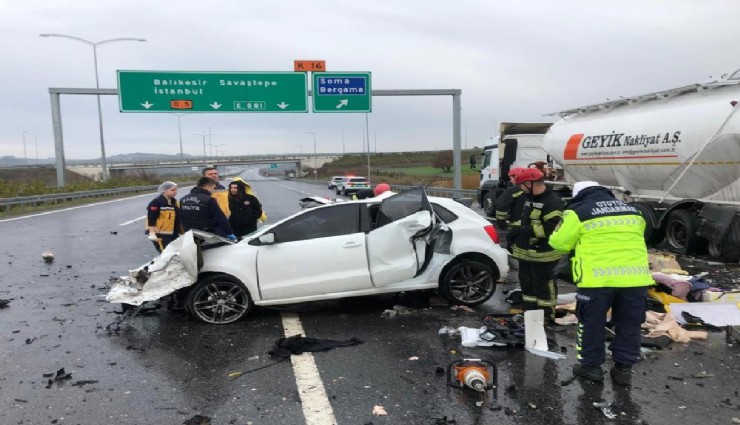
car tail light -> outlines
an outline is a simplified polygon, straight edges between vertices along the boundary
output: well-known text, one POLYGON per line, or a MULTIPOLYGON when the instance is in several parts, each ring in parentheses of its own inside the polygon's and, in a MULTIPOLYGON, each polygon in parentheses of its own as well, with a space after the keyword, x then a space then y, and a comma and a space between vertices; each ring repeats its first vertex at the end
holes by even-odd
POLYGON ((488 226, 484 226, 484 229, 490 238, 491 238, 494 243, 499 244, 499 237, 493 225, 486 225, 488 226))

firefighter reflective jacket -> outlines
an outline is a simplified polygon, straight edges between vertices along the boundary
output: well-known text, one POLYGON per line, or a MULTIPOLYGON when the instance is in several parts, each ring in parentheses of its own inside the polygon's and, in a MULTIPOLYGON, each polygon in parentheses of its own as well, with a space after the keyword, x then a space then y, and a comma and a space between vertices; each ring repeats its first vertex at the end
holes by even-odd
POLYGON ((515 226, 519 225, 526 198, 526 196, 519 185, 514 185, 507 188, 495 201, 495 219, 505 221, 510 225, 515 226))
POLYGON ((558 251, 569 252, 575 249, 571 264, 574 280, 579 287, 635 287, 652 285, 653 281, 649 268, 647 250, 644 239, 645 220, 634 207, 614 198, 608 189, 597 186, 582 190, 568 205, 562 224, 550 237, 549 244, 558 251))
POLYGON ((521 218, 521 225, 512 229, 514 243, 512 255, 519 260, 535 262, 552 262, 557 261, 562 257, 562 253, 553 249, 548 243, 548 238, 560 223, 563 215, 563 203, 560 197, 548 187, 542 194, 533 195, 522 194, 527 198, 521 218))
POLYGON ((165 196, 160 194, 157 198, 153 199, 149 204, 147 208, 147 227, 155 226, 157 229, 157 234, 164 235, 176 235, 181 233, 180 213, 177 201, 174 198, 168 201, 165 196))

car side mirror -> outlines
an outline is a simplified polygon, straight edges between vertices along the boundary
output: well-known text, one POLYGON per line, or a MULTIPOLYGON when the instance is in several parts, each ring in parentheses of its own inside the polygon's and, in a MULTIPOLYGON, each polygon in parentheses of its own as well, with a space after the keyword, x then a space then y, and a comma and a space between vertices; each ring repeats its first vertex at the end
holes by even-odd
POLYGON ((249 244, 254 246, 269 245, 275 244, 275 238, 274 233, 266 233, 250 241, 249 244))
POLYGON ((261 235, 258 239, 262 245, 270 245, 275 244, 275 236, 272 232, 261 235))

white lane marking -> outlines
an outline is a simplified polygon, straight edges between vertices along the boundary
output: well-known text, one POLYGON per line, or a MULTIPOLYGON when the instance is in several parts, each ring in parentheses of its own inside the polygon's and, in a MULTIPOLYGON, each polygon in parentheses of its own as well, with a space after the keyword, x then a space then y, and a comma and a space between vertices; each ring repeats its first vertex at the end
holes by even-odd
POLYGON ((67 208, 35 214, 25 216, 6 219, 0 220, 0 223, 13 221, 26 219, 36 217, 48 215, 56 213, 68 211, 100 205, 118 202, 153 195, 150 193, 146 193, 148 194, 134 196, 130 197, 107 201, 67 208))
MULTIPOLYGON (((307 425, 328 425, 337 423, 317 367, 311 352, 298 355, 292 355, 291 360, 305 419, 307 425)), ((282 320, 285 336, 305 335, 300 319, 296 313, 282 312, 282 320)))
POLYGON ((143 216, 127 221, 123 223, 119 224, 119 226, 125 226, 136 222, 144 219, 148 216, 147 215, 143 215, 143 216))

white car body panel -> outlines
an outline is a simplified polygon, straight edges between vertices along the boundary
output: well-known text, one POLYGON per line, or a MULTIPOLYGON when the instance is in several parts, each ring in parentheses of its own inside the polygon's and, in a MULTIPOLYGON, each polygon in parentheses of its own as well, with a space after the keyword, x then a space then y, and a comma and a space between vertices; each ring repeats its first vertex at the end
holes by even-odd
MULTIPOLYGON (((412 237, 421 231, 428 228, 432 223, 431 213, 427 211, 419 211, 413 215, 370 231, 367 236, 367 254, 369 261, 369 268, 373 286, 380 287, 412 278, 417 272, 419 263, 417 259, 414 247, 410 242, 412 237)), ((423 252, 421 261, 423 262, 423 252)))
POLYGON ((257 266, 261 297, 264 300, 284 298, 294 296, 309 296, 341 291, 351 291, 372 288, 367 262, 365 233, 353 233, 355 234, 281 243, 273 245, 260 246, 257 258, 257 266), (327 252, 331 252, 332 256, 327 256, 327 252))

